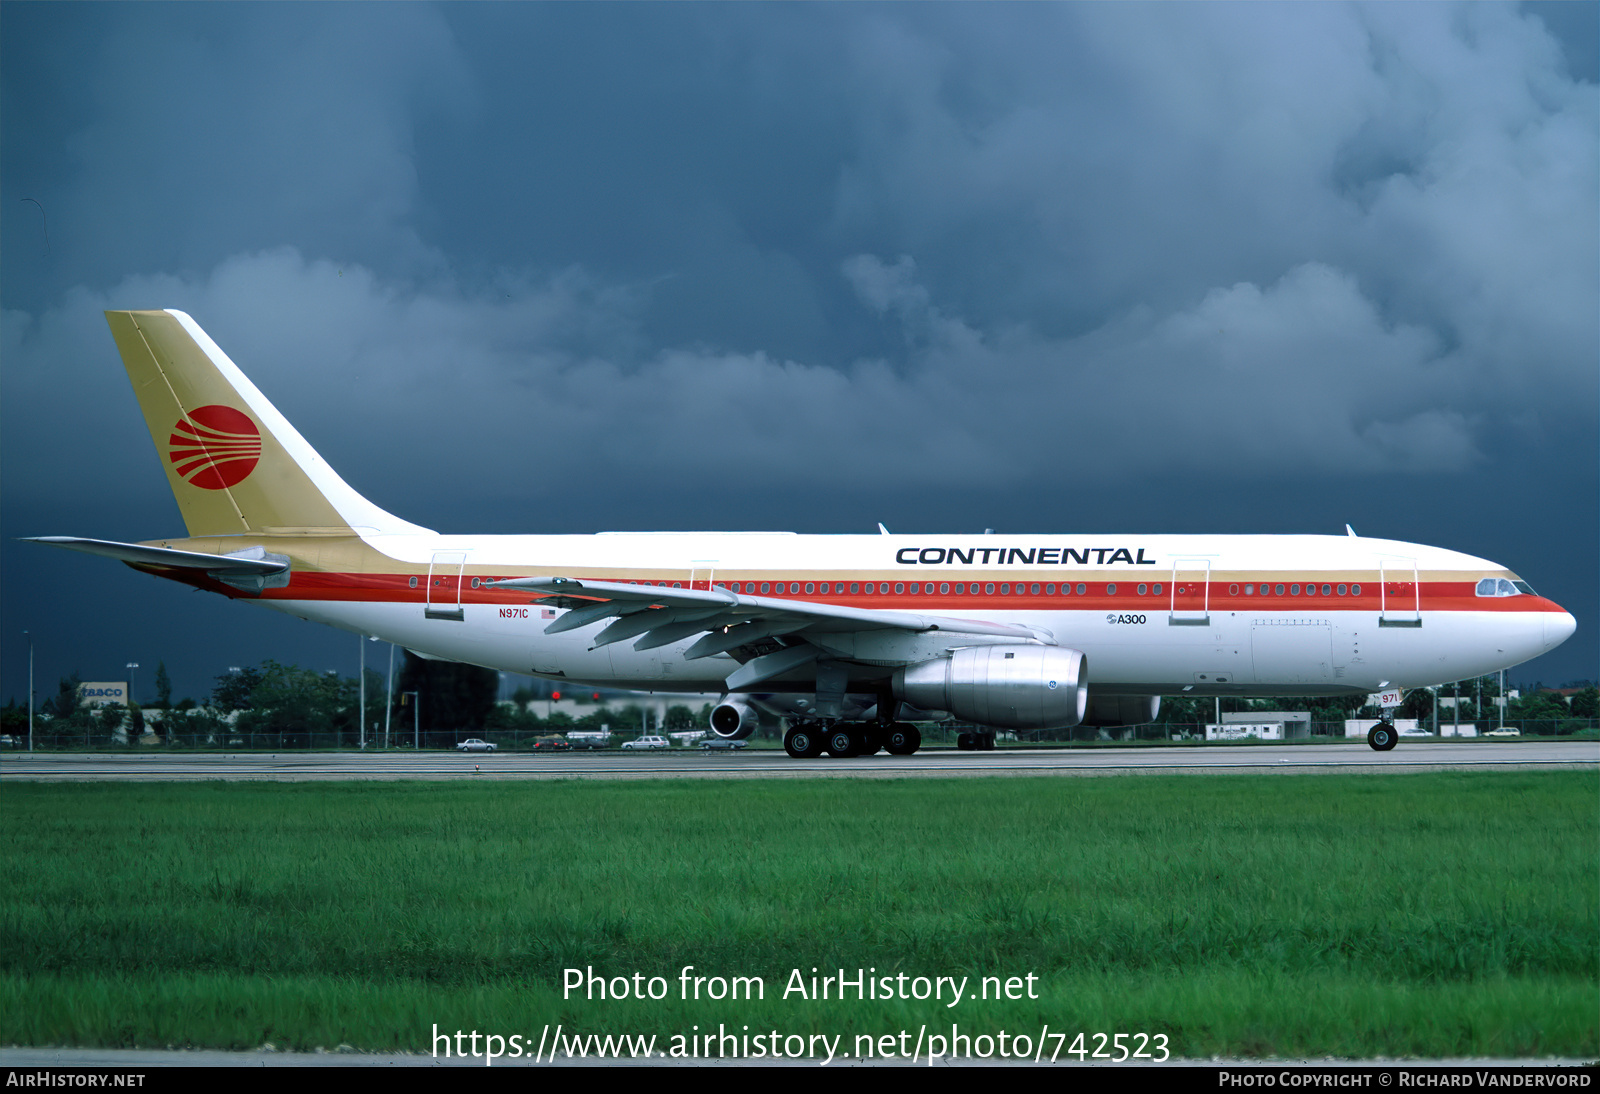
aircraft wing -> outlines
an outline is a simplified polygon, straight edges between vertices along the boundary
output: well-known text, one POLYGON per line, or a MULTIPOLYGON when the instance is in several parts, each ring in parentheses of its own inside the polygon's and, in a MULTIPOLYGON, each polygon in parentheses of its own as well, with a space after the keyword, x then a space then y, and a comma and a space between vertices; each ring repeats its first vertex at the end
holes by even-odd
POLYGON ((738 594, 724 588, 694 589, 556 577, 535 577, 485 582, 492 587, 520 589, 562 598, 572 609, 551 623, 545 633, 558 633, 614 618, 595 638, 595 647, 638 636, 634 649, 645 650, 683 640, 695 634, 704 635, 684 652, 688 660, 728 651, 757 640, 802 632, 835 633, 878 630, 1006 637, 1054 644, 1048 635, 1019 625, 738 594))

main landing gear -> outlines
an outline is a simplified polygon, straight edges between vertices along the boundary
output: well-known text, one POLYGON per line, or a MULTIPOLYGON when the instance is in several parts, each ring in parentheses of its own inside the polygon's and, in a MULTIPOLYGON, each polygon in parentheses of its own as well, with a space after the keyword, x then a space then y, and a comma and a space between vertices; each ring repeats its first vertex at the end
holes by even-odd
POLYGON ((784 746, 787 753, 794 758, 815 758, 825 752, 836 758, 872 755, 883 749, 894 755, 911 755, 921 746, 921 736, 916 727, 908 723, 896 723, 886 726, 870 723, 836 723, 827 727, 806 723, 791 728, 785 735, 784 746))
POLYGON ((995 749, 996 736, 993 731, 970 731, 957 734, 957 749, 967 751, 991 751, 995 749))

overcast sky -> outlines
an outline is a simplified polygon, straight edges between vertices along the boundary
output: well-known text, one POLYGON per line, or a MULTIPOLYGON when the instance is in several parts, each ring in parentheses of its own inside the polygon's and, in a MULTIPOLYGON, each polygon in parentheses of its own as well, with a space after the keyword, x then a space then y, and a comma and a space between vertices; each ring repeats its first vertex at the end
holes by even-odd
POLYGON ((1575 612, 1578 635, 1512 677, 1551 684, 1596 676, 1600 554, 1600 255, 1596 4, 539 5, 28 4, 0 5, 0 697, 26 697, 26 629, 36 637, 41 698, 62 674, 148 680, 164 659, 181 694, 204 695, 216 673, 266 657, 353 673, 356 638, 11 537, 54 533, 148 540, 183 527, 100 311, 173 306, 190 312, 353 486, 409 520, 451 532, 558 532, 668 528, 781 528, 809 532, 914 531, 1343 532, 1426 542, 1496 559, 1575 612))

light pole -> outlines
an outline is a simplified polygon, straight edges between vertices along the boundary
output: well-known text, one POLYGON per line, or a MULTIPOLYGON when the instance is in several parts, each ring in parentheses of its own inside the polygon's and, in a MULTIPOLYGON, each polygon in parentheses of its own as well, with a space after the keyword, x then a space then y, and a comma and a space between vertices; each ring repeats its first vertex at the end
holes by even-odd
POLYGON ((1499 674, 1499 696, 1498 700, 1499 706, 1498 729, 1505 730, 1505 718, 1507 701, 1505 687, 1504 670, 1502 669, 1499 674))
POLYGON ((126 666, 130 673, 128 701, 130 707, 136 700, 136 674, 139 664, 134 662, 129 662, 126 666))
POLYGON ((420 750, 420 707, 419 692, 415 691, 402 692, 402 696, 411 695, 414 714, 414 750, 420 750))
POLYGON ((390 726, 393 703, 393 674, 395 646, 391 643, 388 668, 385 717, 384 722, 384 748, 388 749, 391 745, 390 732, 390 726))
POLYGON ((34 748, 34 647, 30 631, 24 631, 24 635, 28 637, 29 647, 29 684, 28 751, 32 752, 34 748))
POLYGON ((359 747, 364 750, 365 742, 365 640, 368 636, 358 635, 359 666, 358 671, 358 709, 359 747))

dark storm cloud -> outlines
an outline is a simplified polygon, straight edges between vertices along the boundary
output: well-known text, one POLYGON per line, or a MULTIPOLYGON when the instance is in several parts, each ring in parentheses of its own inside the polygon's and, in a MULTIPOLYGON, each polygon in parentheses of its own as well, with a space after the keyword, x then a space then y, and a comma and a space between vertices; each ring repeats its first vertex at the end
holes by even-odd
MULTIPOLYGON (((1579 508, 1563 533, 1581 555, 1570 587, 1592 591, 1597 322, 1596 94, 1591 63, 1556 14, 1504 5, 581 6, 5 6, 3 41, 3 450, 8 532, 94 531, 59 504, 64 489, 96 491, 172 513, 99 310, 164 305, 189 310, 356 487, 422 522, 467 521, 492 498, 624 495, 644 482, 670 481, 679 526, 740 522, 736 499, 785 494, 804 527, 848 494, 1077 500, 1075 483, 1137 493, 1181 470, 1241 498, 1311 484, 1345 515, 1376 481, 1472 495, 1483 476, 1538 478, 1579 508), (33 205, 50 210, 48 255, 33 205)), ((1468 525, 1410 528, 1386 530, 1472 549, 1468 525)), ((1196 527, 1214 514, 1168 498, 1156 526, 1196 527)), ((1242 501, 1231 521, 1247 529, 1269 523, 1242 501)))
POLYGON ((209 6, 132 4, 44 6, 8 9, 5 77, 6 183, 40 198, 53 219, 50 265, 8 252, 7 295, 32 295, 30 281, 42 273, 55 293, 80 283, 105 288, 132 273, 206 271, 236 252, 287 243, 408 272, 428 259, 414 227, 418 173, 412 135, 418 119, 457 113, 470 98, 467 70, 437 12, 419 5, 391 5, 381 13, 338 4, 280 11, 266 5, 209 6))

